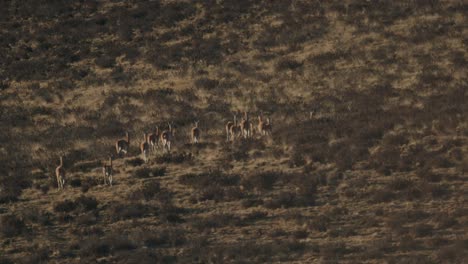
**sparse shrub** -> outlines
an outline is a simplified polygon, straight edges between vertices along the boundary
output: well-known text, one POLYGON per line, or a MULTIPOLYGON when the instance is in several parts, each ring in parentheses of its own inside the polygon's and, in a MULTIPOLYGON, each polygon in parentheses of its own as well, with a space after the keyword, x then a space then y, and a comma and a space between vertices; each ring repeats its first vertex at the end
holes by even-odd
POLYGON ((413 182, 413 181, 407 178, 399 177, 394 177, 389 184, 389 188, 392 190, 397 191, 399 191, 407 189, 416 183, 413 182))
POLYGON ((110 246, 108 243, 109 241, 99 238, 101 237, 96 236, 92 236, 85 239, 80 243, 80 255, 83 257, 100 257, 108 255, 110 252, 110 246))
POLYGON ((279 60, 276 65, 276 70, 278 71, 291 70, 295 70, 300 69, 303 65, 304 64, 293 59, 286 58, 284 59, 279 60))
POLYGON ((443 213, 442 213, 438 215, 434 218, 437 220, 437 228, 440 229, 444 229, 449 228, 458 224, 458 222, 455 217, 454 215, 443 213))
POLYGON ((314 230, 321 232, 326 232, 328 229, 330 225, 331 221, 331 219, 326 215, 321 214, 321 215, 316 216, 314 219, 309 222, 309 227, 314 230))
POLYGON ((320 254, 325 258, 328 260, 336 260, 340 259, 340 257, 347 253, 347 249, 345 244, 342 242, 335 242, 337 243, 332 243, 324 244, 320 249, 320 254))
POLYGON ((140 166, 144 164, 144 160, 138 157, 137 158, 133 158, 131 159, 125 160, 125 164, 131 166, 135 167, 136 166, 140 166))
POLYGON ((245 208, 247 208, 259 206, 263 205, 263 200, 259 199, 256 199, 250 198, 248 199, 243 199, 242 202, 242 206, 245 208))
POLYGON ((433 227, 431 225, 425 224, 419 224, 415 226, 413 230, 413 234, 417 237, 433 236, 432 235, 433 231, 433 227))
POLYGON ((157 163, 172 163, 179 164, 190 161, 193 159, 192 153, 189 153, 183 152, 181 153, 167 153, 161 156, 157 156, 155 160, 156 160, 157 163))
POLYGON ((57 212, 69 212, 73 211, 77 208, 77 204, 74 202, 70 200, 66 199, 66 200, 59 202, 54 205, 54 211, 57 212))
POLYGON ((93 177, 85 177, 81 179, 81 190, 84 194, 85 193, 92 187, 97 186, 102 182, 99 182, 103 179, 100 177, 99 178, 93 177))
POLYGON ((290 160, 289 161, 289 166, 293 168, 294 167, 298 167, 302 166, 306 164, 306 161, 304 157, 299 151, 295 151, 292 156, 290 160))
POLYGON ((146 168, 141 168, 135 171, 134 175, 138 178, 146 178, 155 177, 164 176, 166 172, 166 167, 156 167, 150 168, 144 167, 146 168))
POLYGON ((98 204, 97 200, 93 197, 89 197, 82 195, 79 197, 74 201, 69 200, 67 199, 63 201, 59 202, 54 205, 54 211, 57 212, 64 212, 68 213, 76 210, 80 210, 82 212, 88 211, 96 209, 98 204))
POLYGON ((409 235, 403 235, 405 236, 400 236, 400 240, 399 245, 400 250, 405 251, 410 251, 419 249, 421 245, 413 237, 409 235))
POLYGON ((0 175, 0 204, 9 202, 13 202, 17 201, 22 192, 22 190, 31 186, 31 182, 29 179, 28 175, 24 173, 19 168, 14 174, 6 175, 0 175))
POLYGON ((200 89, 212 90, 216 88, 219 84, 219 81, 217 80, 206 78, 200 78, 195 81, 195 86, 200 89))
POLYGON ((377 189, 372 192, 373 199, 372 200, 377 203, 381 203, 388 202, 392 201, 396 197, 394 192, 384 189, 377 189))
POLYGON ((95 64, 100 67, 105 68, 111 68, 114 66, 115 62, 115 58, 110 56, 106 56, 104 55, 95 59, 95 64))
POLYGON ((144 183, 140 191, 142 194, 145 200, 149 200, 155 197, 161 190, 161 188, 159 182, 155 181, 150 181, 144 183))
POLYGON ((179 182, 183 184, 192 186, 193 187, 202 189, 208 186, 213 185, 226 186, 230 186, 237 185, 240 181, 240 176, 235 174, 226 174, 218 170, 213 170, 205 173, 195 174, 186 174, 179 177, 179 182))
POLYGON ((279 172, 267 171, 269 172, 264 172, 256 173, 248 175, 244 175, 242 178, 241 184, 246 188, 250 189, 251 190, 255 189, 264 191, 268 191, 272 190, 274 185, 279 178, 280 178, 282 174, 283 173, 279 172))
POLYGON ((50 259, 50 255, 52 252, 48 249, 44 247, 42 248, 35 248, 26 258, 22 259, 23 262, 21 263, 29 264, 33 264, 48 263, 49 259, 50 259))
POLYGON ((193 223, 193 227, 201 231, 208 229, 214 228, 218 228, 226 226, 237 226, 241 225, 242 221, 240 218, 234 215, 230 214, 213 214, 208 217, 195 219, 196 220, 191 223, 193 223))
POLYGON ((154 210, 148 206, 145 205, 140 203, 122 204, 118 203, 112 205, 110 211, 110 217, 111 217, 113 221, 129 219, 136 218, 140 218, 153 212, 154 212, 154 210))
POLYGON ((50 189, 49 184, 41 184, 39 188, 43 194, 47 194, 49 190, 50 189))
POLYGON ((155 232, 149 233, 144 233, 143 239, 144 243, 147 247, 153 248, 170 247, 174 247, 183 245, 186 241, 184 233, 179 230, 175 229, 162 229, 164 230, 159 230, 155 232))
POLYGON ((265 207, 270 209, 283 208, 288 208, 293 206, 298 203, 297 202, 298 199, 296 193, 284 191, 279 194, 270 200, 265 201, 264 205, 265 207))
POLYGON ((98 204, 97 200, 93 197, 81 195, 81 196, 76 199, 75 202, 76 203, 78 208, 82 211, 88 211, 93 210, 97 208, 98 204))
POLYGON ((82 182, 80 178, 74 178, 70 180, 70 186, 75 187, 73 188, 80 187, 82 186, 82 182))
POLYGON ((309 234, 307 230, 297 230, 292 233, 292 234, 295 239, 303 239, 307 238, 309 234))
POLYGON ((468 249, 467 251, 468 245, 467 240, 458 240, 460 241, 455 241, 452 245, 444 247, 438 250, 436 254, 436 259, 441 262, 447 261, 450 263, 461 263, 465 260, 468 255, 468 249))
POLYGON ((5 237, 12 237, 20 235, 27 231, 27 228, 23 220, 18 218, 17 216, 9 214, 5 215, 3 215, 0 220, 0 233, 5 237))

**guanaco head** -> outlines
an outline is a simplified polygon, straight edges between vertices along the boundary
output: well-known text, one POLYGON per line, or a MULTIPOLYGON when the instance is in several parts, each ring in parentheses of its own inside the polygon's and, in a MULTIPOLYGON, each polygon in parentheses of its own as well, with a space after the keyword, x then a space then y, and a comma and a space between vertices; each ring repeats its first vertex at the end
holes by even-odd
POLYGON ((198 126, 199 120, 198 120, 194 122, 196 128, 198 128, 198 126))

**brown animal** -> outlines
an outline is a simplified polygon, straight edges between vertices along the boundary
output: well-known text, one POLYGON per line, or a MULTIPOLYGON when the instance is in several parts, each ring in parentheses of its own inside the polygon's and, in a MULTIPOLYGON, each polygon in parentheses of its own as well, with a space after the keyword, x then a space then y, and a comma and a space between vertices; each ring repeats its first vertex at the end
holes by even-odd
POLYGON ((65 171, 63 167, 63 158, 64 157, 60 156, 60 165, 56 168, 55 172, 56 172, 57 183, 58 185, 58 189, 64 189, 65 181, 65 171))
POLYGON ((199 143, 200 136, 201 132, 198 126, 199 121, 196 121, 195 124, 196 125, 192 128, 191 133, 192 144, 195 143, 199 143))
POLYGON ((234 122, 230 121, 227 122, 225 127, 226 131, 226 141, 229 141, 231 138, 231 130, 232 126, 236 123, 236 115, 234 115, 234 122))
POLYGON ((158 126, 156 126, 154 133, 150 133, 148 136, 148 141, 151 146, 152 152, 155 152, 157 147, 159 147, 159 140, 160 134, 158 126))
POLYGON ((130 133, 126 132, 126 138, 118 140, 116 143, 116 147, 117 155, 119 155, 119 157, 122 153, 125 155, 127 155, 129 150, 130 144, 130 139, 129 134, 130 133))
POLYGON ((240 124, 241 128, 241 132, 244 138, 250 138, 252 135, 252 126, 247 112, 244 112, 244 116, 240 124))
POLYGON ((143 155, 143 158, 146 163, 148 160, 148 156, 150 148, 148 141, 147 134, 148 133, 144 133, 144 140, 140 145, 141 154, 143 155))
POLYGON ((270 118, 267 118, 267 122, 263 121, 261 114, 259 117, 258 115, 258 120, 259 120, 258 124, 258 128, 257 128, 259 133, 264 136, 267 135, 271 135, 272 126, 271 125, 270 118))
POLYGON ((105 164, 104 162, 103 168, 104 184, 104 185, 108 184, 111 186, 112 186, 113 180, 113 169, 112 160, 112 156, 110 156, 109 159, 109 164, 105 164))
POLYGON ((234 124, 231 126, 230 131, 230 136, 232 141, 234 141, 235 138, 238 138, 241 132, 241 126, 237 123, 236 116, 234 119, 234 124))
POLYGON ((172 127, 172 126, 169 122, 168 125, 168 130, 166 130, 162 132, 160 137, 163 149, 164 149, 168 152, 170 152, 171 148, 171 144, 174 134, 172 127))

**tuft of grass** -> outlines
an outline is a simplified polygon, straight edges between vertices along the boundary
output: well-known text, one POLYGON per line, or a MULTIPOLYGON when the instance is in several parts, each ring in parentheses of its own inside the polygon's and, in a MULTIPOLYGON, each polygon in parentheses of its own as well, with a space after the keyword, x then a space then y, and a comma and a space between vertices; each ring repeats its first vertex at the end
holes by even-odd
POLYGON ((148 168, 144 167, 146 168, 142 168, 135 170, 134 175, 138 178, 147 178, 164 176, 166 173, 166 167, 158 167, 148 168))
POLYGON ((6 214, 8 215, 3 215, 0 219, 0 234, 3 236, 8 238, 18 236, 26 232, 27 230, 26 224, 25 224, 23 220, 14 215, 10 214, 6 214))

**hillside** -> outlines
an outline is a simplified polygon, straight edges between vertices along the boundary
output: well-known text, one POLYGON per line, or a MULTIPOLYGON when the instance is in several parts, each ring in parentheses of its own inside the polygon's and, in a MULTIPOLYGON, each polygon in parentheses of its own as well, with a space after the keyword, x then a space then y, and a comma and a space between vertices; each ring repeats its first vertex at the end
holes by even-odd
POLYGON ((94 0, 9 0, 0 2, 0 172, 0 263, 462 263, 468 259, 468 174, 468 85, 467 80, 468 4, 457 0, 368 1, 258 0, 156 0, 152 1, 94 0), (236 115, 238 121, 247 111, 256 130, 258 115, 271 119, 271 136, 254 133, 253 137, 226 142, 226 123, 236 115), (145 133, 167 129, 170 122, 175 132, 170 154, 158 149, 145 164, 138 149, 145 133), (101 165, 113 154, 114 185, 105 185, 101 165), (65 190, 58 190, 55 170, 62 155, 66 174, 65 190), (116 155, 115 142, 130 133, 130 148, 127 156, 116 155), (192 144, 189 135, 195 121, 199 121, 201 143, 192 144))

